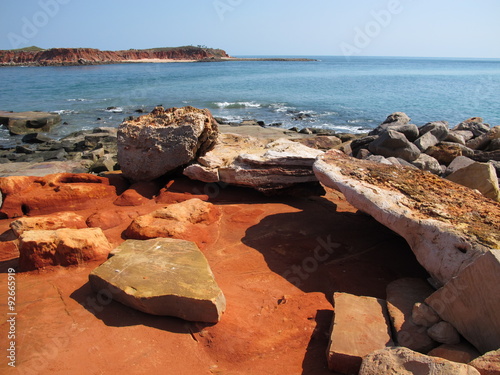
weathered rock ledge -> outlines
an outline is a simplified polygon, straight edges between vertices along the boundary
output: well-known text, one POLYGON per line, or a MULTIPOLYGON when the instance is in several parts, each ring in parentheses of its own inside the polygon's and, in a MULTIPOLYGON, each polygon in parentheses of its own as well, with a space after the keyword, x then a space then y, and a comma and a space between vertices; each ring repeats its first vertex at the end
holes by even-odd
POLYGON ((320 157, 314 165, 314 170, 320 182, 329 187, 337 189, 343 193, 349 202, 362 211, 368 213, 381 223, 405 238, 411 247, 419 261, 439 284, 445 284, 486 251, 500 247, 500 204, 493 201, 472 190, 441 178, 412 168, 390 166, 368 161, 363 161, 352 158, 339 151, 333 150, 320 157))

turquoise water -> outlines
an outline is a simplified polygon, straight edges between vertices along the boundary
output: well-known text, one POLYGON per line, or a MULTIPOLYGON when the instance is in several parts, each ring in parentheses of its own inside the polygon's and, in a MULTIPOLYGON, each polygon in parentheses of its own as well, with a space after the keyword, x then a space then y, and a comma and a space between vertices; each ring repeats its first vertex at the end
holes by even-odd
MULTIPOLYGON (((448 120, 452 126, 472 116, 480 116, 492 125, 500 125, 500 60, 450 59, 339 57, 311 57, 320 60, 311 62, 239 62, 148 64, 126 64, 74 67, 0 67, 0 110, 25 111, 29 110, 58 111, 68 125, 59 125, 54 131, 54 137, 61 137, 73 131, 101 126, 117 126, 126 116, 137 115, 134 111, 140 108, 147 111, 160 104, 166 107, 190 105, 210 109, 214 115, 233 121, 256 119, 271 123, 282 123, 284 127, 301 127, 315 126, 350 132, 362 132, 377 126, 388 114, 398 111, 406 112, 418 126, 436 120, 448 120)), ((0 144, 7 144, 14 139, 4 129, 0 131, 0 144)))

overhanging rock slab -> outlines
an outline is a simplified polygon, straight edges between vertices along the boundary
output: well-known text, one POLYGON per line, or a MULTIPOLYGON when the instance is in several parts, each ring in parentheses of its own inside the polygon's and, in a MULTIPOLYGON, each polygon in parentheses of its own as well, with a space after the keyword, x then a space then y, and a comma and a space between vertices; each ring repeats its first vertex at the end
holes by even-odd
POLYGON ((480 256, 491 249, 500 248, 500 204, 482 196, 472 190, 428 173, 413 169, 391 166, 352 158, 337 150, 332 150, 318 158, 314 165, 315 174, 322 184, 340 191, 352 205, 371 216, 406 239, 419 262, 423 265, 436 281, 443 285, 457 275, 480 256))
POLYGON ((215 281, 213 274, 206 259, 195 243, 176 239, 162 238, 143 241, 135 240, 128 240, 113 251, 115 255, 92 272, 89 277, 92 288, 96 293, 105 292, 112 295, 112 298, 128 306, 149 314, 179 317, 186 320, 214 323, 218 322, 226 306, 225 297, 215 281))

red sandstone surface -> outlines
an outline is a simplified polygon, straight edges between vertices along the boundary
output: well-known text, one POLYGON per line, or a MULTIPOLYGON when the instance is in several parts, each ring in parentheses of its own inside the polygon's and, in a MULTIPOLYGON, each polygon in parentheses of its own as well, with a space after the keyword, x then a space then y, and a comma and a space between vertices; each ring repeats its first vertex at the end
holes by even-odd
POLYGON ((95 64, 119 62, 126 60, 157 59, 168 60, 200 60, 214 58, 230 57, 225 51, 217 49, 203 48, 187 46, 189 47, 164 48, 160 49, 132 50, 114 51, 102 51, 97 49, 85 48, 56 48, 38 51, 6 50, 0 50, 0 64, 13 65, 64 65, 87 64, 95 64))
MULTIPOLYGON (((227 310, 217 325, 197 324, 174 318, 147 315, 92 293, 87 276, 99 263, 95 262, 81 267, 53 267, 38 271, 16 273, 16 370, 8 369, 4 354, 0 363, 0 373, 68 375, 79 374, 288 374, 332 374, 327 369, 326 351, 333 312, 332 299, 334 291, 384 298, 387 283, 402 277, 426 277, 425 271, 419 266, 406 242, 368 216, 356 212, 339 193, 329 190, 325 196, 309 198, 265 197, 252 190, 203 184, 182 178, 162 183, 136 184, 130 188, 120 176, 102 179, 80 175, 56 175, 33 183, 20 180, 3 188, 11 194, 6 200, 13 212, 33 216, 68 210, 68 206, 76 202, 71 210, 87 218, 87 224, 101 227, 111 243, 116 246, 124 241, 124 232, 134 218, 174 203, 195 197, 212 202, 222 212, 210 235, 192 233, 189 239, 197 242, 206 257, 227 300, 227 310), (79 194, 95 193, 84 202, 79 194)), ((7 269, 18 265, 18 252, 9 224, 13 219, 5 216, 0 222, 0 310, 5 319, 7 309, 7 269)), ((0 327, 1 348, 5 354, 8 325, 3 318, 0 327)))

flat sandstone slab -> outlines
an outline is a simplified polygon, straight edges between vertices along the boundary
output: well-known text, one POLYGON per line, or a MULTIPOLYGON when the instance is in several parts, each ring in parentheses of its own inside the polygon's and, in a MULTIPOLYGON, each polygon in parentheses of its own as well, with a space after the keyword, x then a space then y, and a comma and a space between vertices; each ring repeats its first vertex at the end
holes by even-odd
POLYGON ((323 185, 340 190, 352 205, 371 216, 406 239, 419 261, 435 280, 444 285, 488 250, 500 248, 500 204, 483 196, 475 191, 429 173, 414 169, 386 165, 352 158, 339 151, 332 150, 319 157, 314 166, 315 174, 323 185))
POLYGON ((113 299, 140 311, 155 315, 161 315, 178 317, 187 320, 214 323, 218 322, 226 306, 225 298, 214 279, 213 274, 205 257, 194 243, 176 239, 162 238, 143 241, 137 240, 130 240, 126 241, 113 251, 115 255, 92 272, 89 277, 92 288, 96 293, 105 292, 111 295, 113 299))
POLYGON ((362 297, 344 293, 335 293, 334 298, 335 312, 330 341, 327 351, 328 365, 330 370, 344 374, 357 374, 361 365, 363 357, 377 350, 393 345, 390 331, 386 301, 371 297, 362 297))

